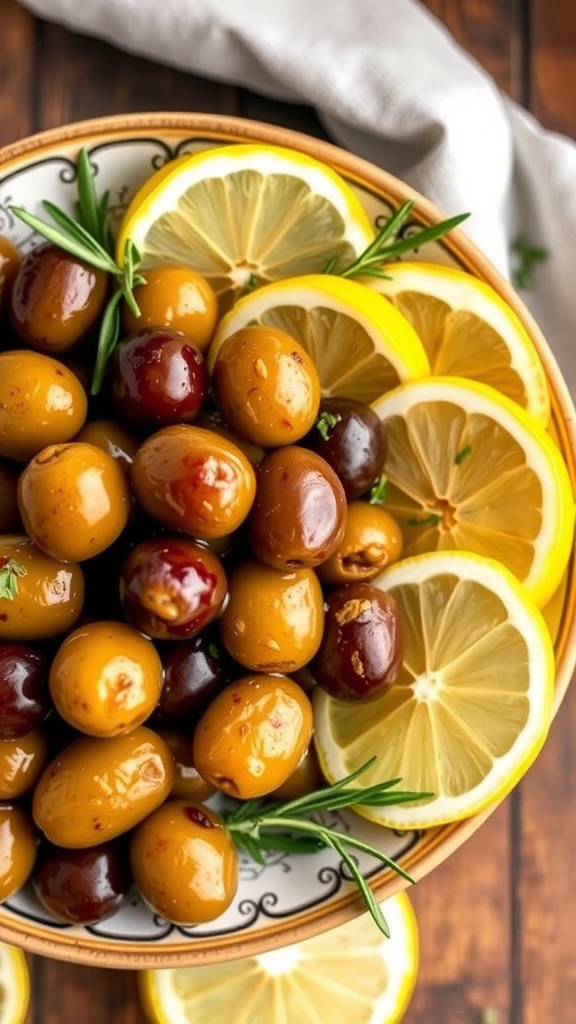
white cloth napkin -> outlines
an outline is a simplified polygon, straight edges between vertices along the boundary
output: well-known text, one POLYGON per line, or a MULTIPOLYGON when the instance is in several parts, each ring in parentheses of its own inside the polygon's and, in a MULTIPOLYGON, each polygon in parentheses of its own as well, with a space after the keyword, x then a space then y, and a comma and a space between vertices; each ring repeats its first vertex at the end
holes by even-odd
POLYGON ((65 24, 70 29, 105 39, 113 45, 199 75, 240 85, 275 98, 313 106, 333 141, 400 176, 448 214, 471 211, 464 228, 503 274, 511 276, 510 245, 520 235, 549 254, 535 268, 534 287, 522 295, 549 341, 572 393, 576 383, 576 142, 545 130, 525 111, 502 94, 488 74, 456 44, 444 27, 415 0, 212 0, 22 0, 39 17, 65 24))

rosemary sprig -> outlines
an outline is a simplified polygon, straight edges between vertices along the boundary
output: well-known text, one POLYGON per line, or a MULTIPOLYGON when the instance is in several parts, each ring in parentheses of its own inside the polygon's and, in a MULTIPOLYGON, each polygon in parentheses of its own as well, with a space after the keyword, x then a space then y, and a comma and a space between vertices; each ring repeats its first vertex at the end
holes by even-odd
POLYGON ((384 806, 422 799, 433 794, 404 791, 396 788, 401 780, 397 779, 362 788, 351 785, 375 762, 373 758, 339 782, 284 803, 271 802, 263 799, 244 801, 226 816, 226 823, 239 847, 258 863, 264 864, 264 852, 271 849, 289 852, 309 852, 322 848, 331 848, 336 852, 349 871, 375 923, 386 936, 390 935, 389 928, 381 909, 350 851, 358 851, 370 855, 411 883, 414 878, 396 862, 382 851, 361 840, 333 829, 310 817, 317 812, 360 806, 384 806))
POLYGON ((108 192, 98 199, 95 188, 93 172, 86 151, 81 149, 77 162, 77 188, 76 219, 48 200, 41 204, 53 223, 49 223, 20 207, 12 206, 10 211, 41 236, 89 265, 110 275, 112 282, 112 289, 100 323, 91 392, 96 395, 101 389, 108 361, 118 342, 120 333, 119 303, 124 299, 133 313, 138 317, 139 309, 133 293, 135 287, 145 282, 137 272, 140 256, 135 246, 129 240, 121 266, 115 259, 113 241, 108 220, 108 192))
POLYGON ((8 558, 0 566, 0 599, 5 599, 12 600, 18 595, 18 578, 26 575, 27 571, 25 567, 15 559, 8 558))
POLYGON ((423 228, 409 235, 399 237, 399 232, 405 224, 414 205, 414 201, 407 201, 393 214, 385 222, 372 243, 351 263, 343 269, 336 270, 336 259, 331 260, 325 269, 325 273, 333 273, 343 277, 353 277, 364 276, 387 277, 383 265, 419 248, 425 244, 439 239, 463 222, 470 215, 467 213, 456 215, 428 228, 423 228))

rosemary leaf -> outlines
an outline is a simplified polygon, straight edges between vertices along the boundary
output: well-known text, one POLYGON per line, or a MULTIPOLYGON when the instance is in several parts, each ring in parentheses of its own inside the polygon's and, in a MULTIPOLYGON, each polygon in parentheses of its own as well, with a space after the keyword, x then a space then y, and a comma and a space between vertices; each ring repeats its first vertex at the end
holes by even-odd
POLYGON ((8 558, 0 568, 0 599, 14 600, 18 593, 18 578, 26 575, 27 571, 25 567, 14 559, 8 558))
POLYGON ((77 164, 78 221, 90 235, 107 249, 106 229, 108 202, 107 194, 102 206, 98 201, 94 181, 94 176, 86 150, 82 149, 78 157, 77 164))
POLYGON ((120 334, 120 322, 119 305, 123 295, 121 290, 117 289, 112 294, 104 311, 100 324, 95 365, 91 386, 91 395, 97 395, 102 387, 109 359, 118 342, 120 334))
POLYGON ((73 237, 61 230, 48 224, 34 215, 19 207, 11 207, 11 212, 25 223, 33 230, 49 241, 81 260, 107 272, 116 272, 117 268, 109 256, 103 258, 95 253, 93 248, 88 247, 77 237, 73 237), (114 271, 110 270, 113 265, 114 271))
POLYGON ((347 867, 353 879, 356 884, 369 912, 377 926, 387 938, 390 938, 390 929, 381 908, 374 895, 370 887, 359 870, 355 861, 348 853, 342 844, 332 836, 330 844, 334 850, 338 853, 344 863, 347 867))

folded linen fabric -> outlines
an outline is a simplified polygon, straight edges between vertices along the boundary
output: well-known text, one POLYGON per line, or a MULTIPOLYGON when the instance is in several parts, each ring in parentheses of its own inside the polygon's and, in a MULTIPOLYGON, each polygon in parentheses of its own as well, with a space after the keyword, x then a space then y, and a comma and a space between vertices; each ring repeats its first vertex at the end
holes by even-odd
POLYGON ((519 235, 548 253, 538 265, 533 288, 522 295, 548 339, 571 390, 576 386, 576 301, 576 142, 539 126, 533 117, 503 94, 477 62, 457 45, 443 25, 415 0, 281 0, 243 0, 242 5, 221 0, 92 0, 85 5, 75 0, 22 0, 23 5, 40 17, 106 40, 115 46, 195 74, 243 86, 273 98, 313 106, 332 140, 404 179, 448 214, 470 211, 465 230, 505 276, 511 274, 510 245, 519 235))

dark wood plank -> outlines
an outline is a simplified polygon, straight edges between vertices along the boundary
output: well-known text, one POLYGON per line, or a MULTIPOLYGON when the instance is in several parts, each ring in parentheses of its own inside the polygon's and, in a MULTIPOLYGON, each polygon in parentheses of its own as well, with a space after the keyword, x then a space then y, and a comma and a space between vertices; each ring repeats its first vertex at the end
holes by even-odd
POLYGON ((34 64, 34 22, 30 15, 13 0, 0 0, 0 146, 29 134, 34 125, 34 83, 35 79, 34 64))
POLYGON ((576 105, 573 100, 576 95, 576 8, 572 0, 530 0, 530 20, 531 54, 528 105, 537 118, 549 128, 567 134, 576 139, 576 105))

